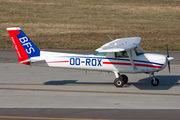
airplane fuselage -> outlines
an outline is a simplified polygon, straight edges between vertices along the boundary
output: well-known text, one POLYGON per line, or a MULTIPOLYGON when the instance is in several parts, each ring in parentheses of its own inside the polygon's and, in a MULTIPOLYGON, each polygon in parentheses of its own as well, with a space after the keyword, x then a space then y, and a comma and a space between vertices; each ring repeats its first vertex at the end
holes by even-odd
POLYGON ((161 70, 165 68, 167 64, 167 60, 166 56, 162 55, 145 53, 138 56, 136 55, 135 54, 134 50, 131 50, 131 54, 133 59, 134 64, 136 68, 137 69, 133 69, 132 65, 128 56, 127 58, 122 57, 118 58, 119 57, 115 57, 114 52, 110 52, 105 55, 106 56, 90 55, 75 54, 63 53, 50 52, 42 51, 41 50, 40 55, 39 59, 41 59, 45 61, 31 63, 31 65, 39 66, 56 67, 64 68, 77 69, 91 70, 104 71, 112 72, 117 71, 121 73, 148 73, 157 71, 161 70))

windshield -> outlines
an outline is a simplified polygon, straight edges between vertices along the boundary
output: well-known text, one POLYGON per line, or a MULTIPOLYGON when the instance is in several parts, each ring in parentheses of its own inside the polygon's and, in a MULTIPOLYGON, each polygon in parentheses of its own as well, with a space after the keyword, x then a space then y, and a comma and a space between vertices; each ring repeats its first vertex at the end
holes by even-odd
POLYGON ((100 56, 106 56, 107 52, 100 52, 96 51, 93 55, 100 56))
POLYGON ((137 56, 140 55, 144 54, 144 51, 137 47, 134 49, 137 56))

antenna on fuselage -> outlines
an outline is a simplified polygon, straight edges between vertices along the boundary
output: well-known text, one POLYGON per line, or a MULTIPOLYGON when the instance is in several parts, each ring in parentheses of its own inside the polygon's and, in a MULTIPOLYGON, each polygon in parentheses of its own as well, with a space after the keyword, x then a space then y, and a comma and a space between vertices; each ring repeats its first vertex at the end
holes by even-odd
POLYGON ((113 42, 113 39, 107 34, 107 35, 113 42))

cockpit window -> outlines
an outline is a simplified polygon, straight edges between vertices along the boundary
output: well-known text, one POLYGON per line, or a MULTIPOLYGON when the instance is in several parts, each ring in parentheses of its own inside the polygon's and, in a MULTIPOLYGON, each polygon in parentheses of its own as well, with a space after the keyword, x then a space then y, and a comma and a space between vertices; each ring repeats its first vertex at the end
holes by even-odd
POLYGON ((93 55, 100 56, 106 56, 107 52, 100 52, 96 51, 93 55))
POLYGON ((126 51, 122 51, 118 52, 115 52, 115 57, 117 58, 121 58, 121 57, 125 58, 129 56, 128 55, 126 51))
POLYGON ((137 56, 144 54, 144 51, 143 51, 137 47, 134 49, 134 50, 137 56))

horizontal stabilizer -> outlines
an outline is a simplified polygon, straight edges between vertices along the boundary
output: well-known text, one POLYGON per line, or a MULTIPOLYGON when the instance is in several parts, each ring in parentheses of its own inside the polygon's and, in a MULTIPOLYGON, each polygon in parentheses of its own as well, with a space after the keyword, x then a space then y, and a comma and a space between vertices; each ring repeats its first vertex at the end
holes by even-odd
POLYGON ((33 57, 31 58, 30 59, 31 64, 32 63, 36 62, 40 62, 45 61, 45 59, 38 57, 33 57))

